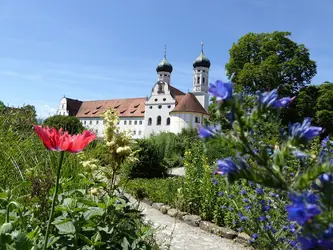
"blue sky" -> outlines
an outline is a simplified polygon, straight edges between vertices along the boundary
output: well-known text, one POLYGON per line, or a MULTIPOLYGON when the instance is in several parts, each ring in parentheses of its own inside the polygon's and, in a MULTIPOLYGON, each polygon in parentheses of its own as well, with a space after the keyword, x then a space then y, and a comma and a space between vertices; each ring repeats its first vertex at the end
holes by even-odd
POLYGON ((16 106, 27 104, 35 105, 40 117, 44 117, 54 111, 63 95, 82 100, 106 99, 130 97, 142 97, 148 95, 157 78, 155 68, 162 58, 164 45, 167 45, 167 58, 174 68, 171 79, 173 85, 184 91, 192 88, 192 62, 200 54, 200 41, 203 40, 205 53, 211 61, 210 82, 219 79, 226 80, 224 66, 228 59, 228 49, 242 36, 249 32, 271 32, 275 30, 292 32, 292 40, 303 44, 310 49, 311 58, 317 62, 317 74, 313 81, 314 85, 329 80, 333 81, 333 30, 331 26, 333 22, 333 0, 279 0, 209 0, 205 1, 189 0, 170 0, 166 1, 146 0, 117 0, 58 0, 54 1, 36 0, 0 0, 0 98, 5 104, 16 106))

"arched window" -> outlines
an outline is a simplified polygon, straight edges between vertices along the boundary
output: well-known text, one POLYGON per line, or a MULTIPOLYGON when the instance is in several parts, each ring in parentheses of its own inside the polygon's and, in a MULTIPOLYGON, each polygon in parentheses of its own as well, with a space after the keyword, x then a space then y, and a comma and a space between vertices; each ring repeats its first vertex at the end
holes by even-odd
POLYGON ((148 121, 148 125, 149 127, 152 123, 152 118, 149 118, 148 121))
POLYGON ((200 83, 200 77, 197 77, 197 83, 200 83))
POLYGON ((205 83, 205 78, 203 76, 202 81, 202 83, 205 83))
POLYGON ((156 125, 161 125, 161 116, 159 116, 157 117, 157 121, 156 125))
POLYGON ((166 125, 170 125, 170 117, 168 117, 166 123, 166 125))

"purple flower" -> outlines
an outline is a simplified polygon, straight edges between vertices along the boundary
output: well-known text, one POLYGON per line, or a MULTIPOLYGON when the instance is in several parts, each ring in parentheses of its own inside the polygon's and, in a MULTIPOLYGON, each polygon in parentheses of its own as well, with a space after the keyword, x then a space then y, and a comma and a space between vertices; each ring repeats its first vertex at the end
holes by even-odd
POLYGON ((291 195, 292 204, 286 206, 286 209, 288 213, 288 220, 292 221, 296 221, 299 225, 304 225, 308 220, 321 213, 322 212, 318 205, 315 203, 307 203, 306 201, 308 200, 312 202, 318 201, 318 200, 314 194, 305 196, 304 194, 302 195, 291 195))
POLYGON ((229 193, 228 198, 233 198, 233 196, 234 195, 230 194, 229 193))
POLYGON ((238 213, 238 217, 239 216, 241 221, 244 221, 248 218, 241 213, 238 213))
POLYGON ((225 209, 226 207, 227 206, 223 205, 222 204, 221 209, 225 209))
POLYGON ((248 201, 249 203, 249 199, 248 198, 244 198, 243 201, 247 203, 248 201))
POLYGON ((233 90, 233 84, 231 83, 223 83, 222 81, 218 80, 215 83, 215 84, 210 83, 209 90, 208 90, 211 95, 215 96, 217 101, 228 100, 232 98, 233 90))
POLYGON ((252 239, 256 240, 257 238, 258 240, 258 234, 254 233, 252 236, 252 239))
POLYGON ((316 248, 318 245, 318 241, 314 236, 310 236, 306 237, 300 236, 299 238, 298 236, 298 241, 301 243, 302 247, 302 249, 316 249, 316 248))
POLYGON ((305 118, 302 124, 298 123, 292 124, 294 125, 289 125, 289 132, 292 138, 300 140, 305 140, 306 142, 321 134, 323 132, 323 128, 319 127, 311 126, 311 119, 309 118, 305 118))
POLYGON ((230 157, 227 158, 218 160, 217 162, 218 168, 218 172, 220 172, 222 174, 234 174, 239 171, 239 170, 236 164, 232 161, 230 157))
POLYGON ((244 195, 247 193, 246 190, 241 190, 241 194, 244 195))
POLYGON ((264 190, 261 188, 256 188, 257 195, 258 194, 264 194, 264 190))
POLYGON ((233 210, 232 206, 229 206, 228 208, 231 212, 233 210))
POLYGON ((279 99, 275 101, 272 105, 273 107, 278 108, 284 108, 290 104, 294 99, 296 97, 289 98, 291 97, 286 97, 279 99))
POLYGON ((218 180, 217 182, 216 178, 211 178, 211 180, 213 184, 213 185, 217 185, 218 184, 218 180))
POLYGON ((223 196, 224 192, 223 191, 219 191, 218 194, 219 197, 223 196))
POLYGON ((272 91, 268 92, 261 93, 258 91, 257 93, 259 102, 263 105, 267 107, 272 106, 276 100, 278 96, 277 89, 273 89, 272 91))
POLYGON ((267 206, 264 206, 263 210, 266 212, 270 210, 271 208, 272 207, 265 205, 267 206))
POLYGON ((265 216, 260 216, 259 219, 260 222, 266 221, 264 220, 266 219, 265 216))
POLYGON ((292 153, 294 155, 300 160, 304 160, 310 156, 310 155, 302 151, 298 150, 293 150, 292 153))
POLYGON ((239 229, 238 227, 238 232, 242 232, 243 230, 243 228, 241 226, 239 229))
POLYGON ((324 138, 321 143, 322 147, 322 148, 326 148, 327 147, 327 143, 329 140, 329 136, 328 136, 324 138))
POLYGON ((249 205, 245 206, 245 209, 248 211, 252 210, 251 209, 251 207, 252 206, 249 205))
POLYGON ((217 126, 203 126, 199 124, 198 126, 199 130, 199 136, 201 139, 205 139, 216 135, 220 132, 220 126, 216 125, 217 126))

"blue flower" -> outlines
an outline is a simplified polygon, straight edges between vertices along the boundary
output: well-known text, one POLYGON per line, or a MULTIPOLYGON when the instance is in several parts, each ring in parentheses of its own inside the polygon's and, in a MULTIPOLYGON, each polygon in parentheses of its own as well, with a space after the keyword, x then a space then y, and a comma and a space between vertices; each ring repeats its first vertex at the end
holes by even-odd
POLYGON ((248 218, 241 213, 238 213, 239 218, 240 216, 241 221, 244 221, 248 218))
POLYGON ((269 206, 264 206, 263 210, 266 212, 270 210, 272 208, 269 206))
POLYGON ((244 195, 247 193, 246 190, 241 190, 241 194, 244 195))
POLYGON ((292 204, 286 206, 286 209, 288 213, 288 220, 292 221, 296 221, 299 225, 304 225, 308 220, 321 213, 321 209, 319 207, 316 203, 307 203, 306 200, 308 200, 312 202, 318 201, 315 195, 311 195, 305 196, 304 194, 302 195, 291 195, 292 204))
POLYGON ((230 157, 227 158, 218 160, 217 163, 218 167, 218 171, 222 174, 234 174, 238 172, 239 170, 236 164, 232 161, 230 157))
POLYGON ((256 240, 256 238, 257 240, 259 235, 255 233, 252 235, 252 239, 256 240))
POLYGON ((265 221, 266 217, 264 216, 260 216, 259 219, 260 223, 261 222, 265 221))
POLYGON ((230 194, 229 193, 228 198, 233 198, 233 196, 234 195, 230 194))
POLYGON ((219 125, 211 126, 203 126, 199 124, 198 126, 199 130, 199 136, 201 139, 205 139, 216 135, 220 132, 220 127, 219 125))
POLYGON ((264 190, 261 188, 256 188, 257 195, 258 194, 264 194, 264 190))
POLYGON ((218 194, 219 197, 223 196, 224 192, 223 191, 219 191, 218 194))
POLYGON ((223 205, 222 204, 221 209, 225 209, 226 207, 227 206, 223 205))
POLYGON ((233 210, 232 206, 229 206, 228 208, 231 212, 233 210))
POLYGON ((326 148, 327 147, 327 143, 329 140, 329 136, 328 136, 324 138, 321 143, 322 148, 326 148))
POLYGON ((257 93, 258 97, 259 103, 267 107, 272 106, 276 100, 278 96, 277 89, 275 89, 269 92, 266 92, 262 93, 258 91, 257 93))
POLYGON ((211 180, 213 184, 213 185, 217 185, 218 184, 218 180, 217 182, 216 178, 211 178, 211 180))
POLYGON ((298 150, 293 150, 292 153, 294 155, 300 160, 304 161, 304 160, 310 156, 310 155, 302 151, 298 150))
POLYGON ((208 90, 211 95, 215 96, 217 101, 226 100, 226 101, 232 98, 233 90, 233 84, 231 83, 223 83, 222 81, 218 80, 215 83, 215 84, 210 83, 209 90, 208 90))
POLYGON ((300 236, 299 238, 298 236, 298 241, 301 243, 302 247, 302 249, 316 249, 316 248, 318 245, 318 241, 314 236, 310 236, 306 237, 300 236))
POLYGON ((249 211, 251 210, 251 206, 250 205, 246 205, 245 208, 248 212, 249 211))
POLYGON ((288 106, 294 99, 296 97, 291 98, 289 97, 286 97, 279 99, 274 102, 273 102, 272 106, 276 108, 284 108, 288 106))
POLYGON ((309 118, 305 118, 302 124, 298 123, 292 124, 294 125, 289 125, 289 132, 292 138, 300 140, 305 140, 306 142, 321 134, 323 132, 323 128, 319 127, 311 126, 311 119, 309 118))
POLYGON ((243 228, 241 227, 237 229, 239 230, 237 231, 242 232, 243 230, 243 228))
POLYGON ((248 198, 244 198, 243 201, 247 203, 248 201, 249 203, 249 199, 248 198))

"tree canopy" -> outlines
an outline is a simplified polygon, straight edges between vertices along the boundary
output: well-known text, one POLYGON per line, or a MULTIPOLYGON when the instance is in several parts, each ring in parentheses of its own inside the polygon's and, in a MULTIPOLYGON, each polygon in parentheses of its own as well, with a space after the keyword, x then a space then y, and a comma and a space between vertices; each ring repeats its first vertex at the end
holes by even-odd
POLYGON ((230 59, 225 67, 229 78, 235 85, 236 90, 241 90, 249 93, 253 93, 258 90, 263 91, 279 87, 279 91, 281 91, 285 94, 295 93, 308 84, 316 73, 316 65, 315 61, 311 60, 308 49, 302 44, 297 44, 289 38, 291 32, 282 32, 276 31, 271 33, 249 33, 242 37, 234 44, 230 50, 230 59))

